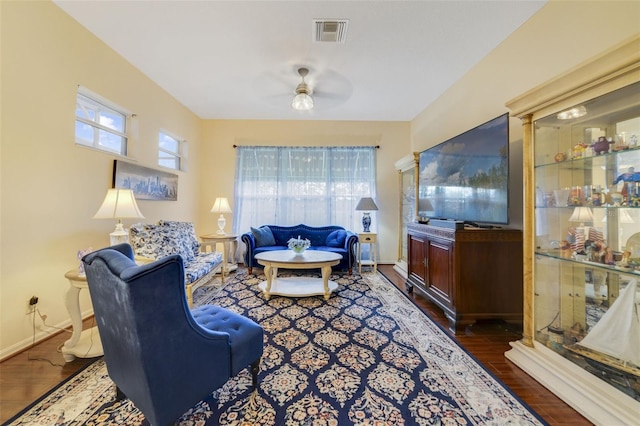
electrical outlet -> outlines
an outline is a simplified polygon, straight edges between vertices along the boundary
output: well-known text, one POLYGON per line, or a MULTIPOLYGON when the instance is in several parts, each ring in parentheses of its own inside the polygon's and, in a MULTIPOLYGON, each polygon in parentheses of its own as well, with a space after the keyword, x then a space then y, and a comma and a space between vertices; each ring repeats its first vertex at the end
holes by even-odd
POLYGON ((37 304, 39 300, 37 296, 32 296, 28 301, 27 310, 26 314, 28 315, 34 313, 37 307, 37 304))

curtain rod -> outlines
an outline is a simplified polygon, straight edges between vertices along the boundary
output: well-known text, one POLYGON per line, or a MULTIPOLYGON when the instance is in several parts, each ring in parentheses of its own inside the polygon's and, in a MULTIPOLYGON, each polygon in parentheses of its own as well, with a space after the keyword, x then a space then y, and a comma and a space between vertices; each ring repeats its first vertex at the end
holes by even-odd
MULTIPOLYGON (((372 146, 376 149, 380 149, 381 148, 380 145, 379 145, 372 146)), ((235 149, 241 145, 237 145, 235 144, 231 146, 235 149)), ((362 147, 365 147, 369 145, 367 145, 362 145, 362 147)), ((295 146, 291 146, 291 148, 295 148, 295 146)), ((264 146, 267 147, 269 146, 264 146)))

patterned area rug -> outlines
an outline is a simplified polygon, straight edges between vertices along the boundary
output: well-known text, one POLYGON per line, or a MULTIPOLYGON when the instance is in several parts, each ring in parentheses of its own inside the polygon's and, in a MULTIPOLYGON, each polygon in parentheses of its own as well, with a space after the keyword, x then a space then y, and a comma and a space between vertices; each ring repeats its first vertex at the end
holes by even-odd
MULTIPOLYGON (((249 371, 245 370, 188 411, 177 423, 181 425, 431 425, 445 424, 524 425, 545 424, 542 420, 515 397, 392 284, 379 274, 332 275, 339 287, 327 302, 320 296, 297 298, 274 296, 267 302, 257 286, 265 278, 240 272, 229 278, 223 287, 219 282, 195 293, 196 304, 215 303, 250 317, 263 326, 266 333, 265 350, 261 365, 259 390, 253 391, 249 371)), ((115 402, 115 387, 108 377, 104 362, 100 359, 29 408, 8 424, 15 425, 76 425, 147 424, 144 417, 129 400, 115 402)))

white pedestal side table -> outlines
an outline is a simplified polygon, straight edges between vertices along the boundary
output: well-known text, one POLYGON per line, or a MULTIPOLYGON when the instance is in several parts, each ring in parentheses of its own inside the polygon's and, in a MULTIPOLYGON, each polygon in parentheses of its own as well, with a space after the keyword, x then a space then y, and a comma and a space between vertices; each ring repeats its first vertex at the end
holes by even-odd
POLYGON ((69 282, 70 286, 66 293, 65 304, 70 316, 73 330, 71 338, 65 342, 61 350, 65 362, 72 362, 76 357, 83 358, 91 358, 103 355, 103 349, 97 326, 83 331, 83 322, 80 309, 79 296, 81 289, 89 289, 85 275, 79 275, 78 270, 74 269, 67 272, 65 275, 69 282))
POLYGON ((361 274, 362 266, 372 266, 374 273, 377 272, 377 233, 358 233, 359 240, 358 245, 358 273, 361 274), (369 248, 370 256, 368 260, 367 259, 363 260, 362 257, 362 244, 369 244, 369 248))
POLYGON ((237 249, 237 235, 231 234, 209 234, 207 235, 199 236, 203 244, 212 244, 212 250, 215 251, 217 243, 221 243, 223 246, 222 256, 221 281, 224 282, 224 275, 237 269, 237 264, 235 260, 235 256, 237 249))

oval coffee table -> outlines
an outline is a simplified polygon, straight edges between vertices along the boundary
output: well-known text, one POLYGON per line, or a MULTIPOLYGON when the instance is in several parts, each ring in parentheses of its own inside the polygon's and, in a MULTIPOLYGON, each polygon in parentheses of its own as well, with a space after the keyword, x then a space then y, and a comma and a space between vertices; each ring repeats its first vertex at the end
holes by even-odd
POLYGON ((324 295, 325 300, 329 299, 330 293, 336 289, 339 284, 329 280, 331 268, 340 262, 342 255, 332 252, 308 250, 301 254, 296 254, 290 250, 277 250, 260 253, 254 256, 258 263, 264 266, 264 270, 267 280, 259 284, 267 299, 273 294, 291 297, 300 297, 316 295, 324 295), (321 268, 322 278, 308 277, 289 277, 277 278, 278 268, 293 269, 306 269, 321 268))

